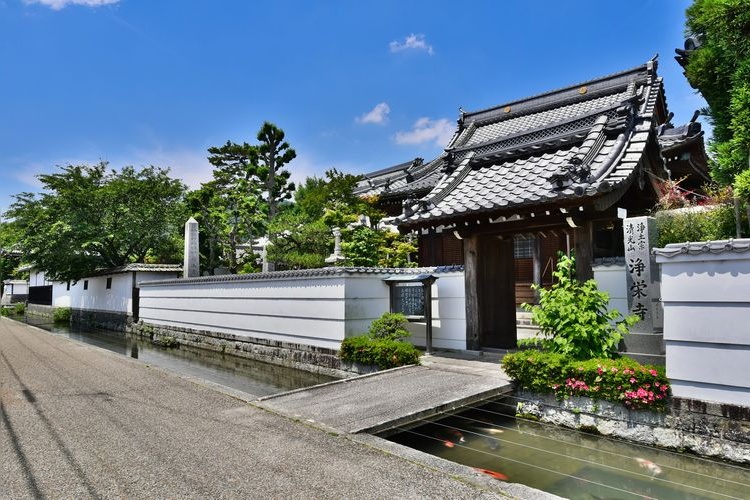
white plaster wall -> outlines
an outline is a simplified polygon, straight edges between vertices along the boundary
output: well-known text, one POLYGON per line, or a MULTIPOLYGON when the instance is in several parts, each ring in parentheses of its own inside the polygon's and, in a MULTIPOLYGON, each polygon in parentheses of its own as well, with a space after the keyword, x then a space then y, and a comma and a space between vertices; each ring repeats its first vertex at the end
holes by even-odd
MULTIPOLYGON (((452 272, 435 274, 438 278, 432 286, 432 310, 433 314, 432 347, 440 349, 466 350, 466 314, 464 272, 452 272)), ((415 345, 426 346, 426 322, 420 322, 410 322, 408 328, 412 334, 411 340, 415 345)))
POLYGON ((750 406, 750 378, 746 369, 750 364, 750 253, 723 252, 718 254, 678 255, 670 258, 660 256, 656 259, 661 264, 662 284, 662 299, 664 307, 664 338, 666 346, 666 367, 674 396, 750 406))
POLYGON ((627 281, 625 264, 612 264, 610 265, 597 265, 593 266, 594 278, 600 291, 606 291, 609 295, 609 310, 615 309, 624 315, 628 315, 627 281))
MULTIPOLYGON (((343 339, 366 332, 371 322, 389 310, 390 299, 388 286, 383 281, 387 274, 352 273, 332 276, 215 281, 197 281, 141 284, 139 316, 145 323, 227 333, 234 335, 338 349, 343 339)), ((433 300, 433 346, 438 348, 465 349, 465 313, 463 272, 441 274, 432 288, 433 300)), ((407 325, 413 336, 411 340, 417 345, 424 345, 425 322, 417 322, 407 325)))
MULTIPOLYGON (((133 272, 120 273, 84 278, 75 283, 70 283, 69 290, 66 282, 59 282, 53 283, 53 307, 70 307, 76 309, 132 314, 132 300, 133 272), (107 278, 112 278, 111 289, 106 288, 107 278), (87 280, 88 288, 84 291, 84 284, 87 280)), ((148 272, 136 272, 135 282, 172 278, 177 277, 180 273, 148 272)))
POLYGON ((112 312, 130 313, 132 309, 132 277, 130 273, 115 274, 85 278, 75 283, 71 282, 69 291, 66 283, 53 283, 53 306, 58 307, 70 307, 76 309, 112 312), (106 288, 107 278, 112 278, 111 290, 106 288), (88 282, 88 288, 84 290, 84 282, 88 282))
POLYGON ((344 311, 345 279, 342 275, 326 277, 294 279, 172 283, 166 284, 153 283, 141 284, 139 318, 146 323, 220 332, 249 337, 337 349, 346 332, 344 311))

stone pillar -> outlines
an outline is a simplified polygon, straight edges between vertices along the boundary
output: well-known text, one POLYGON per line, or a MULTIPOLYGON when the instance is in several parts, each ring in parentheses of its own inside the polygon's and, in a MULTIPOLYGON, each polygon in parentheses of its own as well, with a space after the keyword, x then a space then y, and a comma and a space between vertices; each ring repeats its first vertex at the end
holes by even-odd
POLYGON ((199 250, 199 231, 198 222, 192 217, 185 223, 184 252, 183 277, 188 278, 200 276, 200 266, 199 261, 200 257, 199 250))
POLYGON ((633 327, 632 331, 640 333, 656 333, 662 331, 663 323, 660 300, 660 279, 659 268, 650 250, 656 245, 658 236, 655 219, 651 217, 628 218, 623 221, 628 304, 629 313, 641 316, 641 320, 633 327))

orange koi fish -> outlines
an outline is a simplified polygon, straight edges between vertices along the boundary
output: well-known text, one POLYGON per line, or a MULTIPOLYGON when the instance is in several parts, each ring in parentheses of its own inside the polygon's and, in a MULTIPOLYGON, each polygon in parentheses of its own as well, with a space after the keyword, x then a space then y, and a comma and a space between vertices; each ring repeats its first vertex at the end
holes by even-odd
POLYGON ((509 480, 508 476, 505 475, 499 472, 481 468, 474 468, 475 470, 479 472, 487 475, 495 479, 505 481, 509 480))

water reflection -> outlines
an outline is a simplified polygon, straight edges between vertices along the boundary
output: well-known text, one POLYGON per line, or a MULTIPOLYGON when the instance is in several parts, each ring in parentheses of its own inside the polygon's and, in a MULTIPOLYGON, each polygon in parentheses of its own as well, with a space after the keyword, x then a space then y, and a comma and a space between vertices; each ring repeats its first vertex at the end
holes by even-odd
POLYGON ((260 397, 285 391, 314 385, 335 380, 331 377, 224 354, 183 346, 178 349, 166 349, 152 345, 148 339, 121 332, 100 329, 84 330, 74 330, 66 326, 55 325, 49 319, 31 315, 26 317, 26 322, 57 334, 127 356, 182 374, 204 379, 260 397))
POLYGON ((516 418, 508 414, 515 406, 499 402, 471 409, 459 414, 409 430, 388 438, 404 445, 466 465, 495 478, 524 484, 565 497, 577 499, 612 498, 658 498, 677 499, 750 498, 750 470, 739 466, 615 440, 545 424, 516 418))

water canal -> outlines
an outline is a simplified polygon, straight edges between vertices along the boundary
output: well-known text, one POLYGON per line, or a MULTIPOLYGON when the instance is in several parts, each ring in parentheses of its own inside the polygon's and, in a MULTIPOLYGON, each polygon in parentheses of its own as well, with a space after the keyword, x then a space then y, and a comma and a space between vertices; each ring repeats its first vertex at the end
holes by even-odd
POLYGON ((178 373, 206 380, 242 391, 256 397, 260 397, 331 381, 331 377, 207 350, 197 349, 182 345, 178 348, 164 348, 153 345, 148 339, 121 332, 101 329, 74 329, 52 323, 51 319, 28 314, 22 321, 46 330, 54 334, 65 336, 74 340, 99 347, 120 354, 138 359, 146 363, 178 373))
POLYGON ((520 483, 571 499, 631 499, 635 498, 682 499, 703 499, 750 498, 750 469, 726 463, 635 444, 514 417, 515 402, 511 398, 470 409, 455 415, 392 435, 388 439, 448 460, 470 466, 496 479, 520 483))

